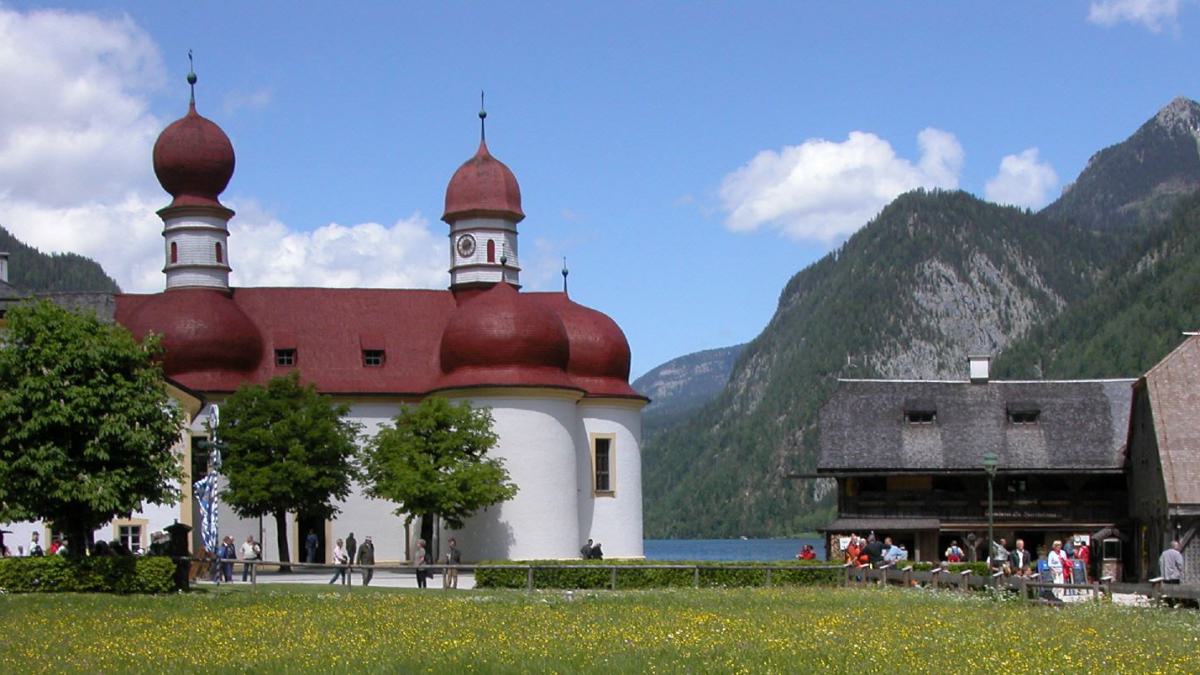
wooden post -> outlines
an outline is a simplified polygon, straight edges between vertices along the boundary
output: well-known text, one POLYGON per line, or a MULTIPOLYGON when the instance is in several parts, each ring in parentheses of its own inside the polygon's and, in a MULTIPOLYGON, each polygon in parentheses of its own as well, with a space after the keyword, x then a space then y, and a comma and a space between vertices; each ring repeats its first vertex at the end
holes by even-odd
POLYGON ((612 565, 611 569, 611 573, 610 590, 616 591, 617 587, 617 567, 612 565))
POLYGON ((931 570, 931 575, 932 585, 935 590, 939 587, 940 580, 940 576, 943 571, 941 567, 937 567, 931 570))
POLYGON ((1023 601, 1028 600, 1028 581, 1026 576, 1022 574, 1018 579, 1020 596, 1023 601))
POLYGON ((772 569, 768 567, 765 571, 765 586, 769 588, 772 586, 772 569))
POLYGON ((532 593, 534 589, 534 569, 532 565, 527 566, 527 592, 532 593))
POLYGON ((700 586, 700 569, 699 565, 696 565, 693 570, 694 574, 694 587, 698 589, 700 586))

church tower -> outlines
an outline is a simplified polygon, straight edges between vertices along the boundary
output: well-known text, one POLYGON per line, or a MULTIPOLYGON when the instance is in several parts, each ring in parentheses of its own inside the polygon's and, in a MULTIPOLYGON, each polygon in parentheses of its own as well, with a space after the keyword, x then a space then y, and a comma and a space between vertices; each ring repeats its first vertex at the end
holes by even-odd
POLYGON ((235 213, 219 202, 218 197, 233 175, 235 160, 232 144, 220 127, 197 113, 194 92, 196 77, 195 72, 189 72, 188 79, 192 92, 187 114, 167 127, 159 136, 153 150, 154 170, 162 187, 175 198, 169 205, 157 212, 164 221, 166 289, 193 288, 229 289, 228 222, 235 213))
POLYGON ((487 114, 482 108, 479 114, 481 125, 481 140, 477 153, 455 172, 446 190, 443 220, 450 226, 451 290, 462 290, 474 287, 490 286, 502 280, 519 289, 520 269, 517 244, 517 224, 525 217, 521 207, 520 188, 514 175, 508 167, 490 154, 486 142, 484 125, 487 114))

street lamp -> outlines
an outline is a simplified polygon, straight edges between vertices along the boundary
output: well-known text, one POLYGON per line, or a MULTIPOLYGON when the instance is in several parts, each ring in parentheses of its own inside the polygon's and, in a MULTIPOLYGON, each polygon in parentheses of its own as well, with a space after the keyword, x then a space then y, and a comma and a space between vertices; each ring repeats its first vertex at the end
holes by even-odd
POLYGON ((987 560, 989 572, 992 568, 992 562, 994 554, 994 535, 993 531, 994 519, 993 483, 997 472, 998 459, 995 453, 988 451, 983 458, 983 467, 987 475, 988 481, 988 529, 987 560))

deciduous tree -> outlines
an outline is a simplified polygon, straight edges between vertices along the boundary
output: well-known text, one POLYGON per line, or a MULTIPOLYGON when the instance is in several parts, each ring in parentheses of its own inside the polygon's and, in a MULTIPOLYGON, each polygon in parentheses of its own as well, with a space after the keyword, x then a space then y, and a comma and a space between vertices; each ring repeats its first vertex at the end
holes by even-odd
POLYGON ((218 434, 222 444, 223 471, 229 482, 221 496, 240 517, 274 516, 280 560, 290 562, 286 522, 287 512, 327 518, 339 512, 335 502, 346 498, 357 475, 355 463, 359 425, 345 419, 349 406, 334 403, 317 392, 315 386, 301 384, 299 373, 294 372, 286 376, 274 378, 265 385, 244 384, 223 405, 218 434))
POLYGON ((474 409, 466 402, 453 404, 441 397, 428 397, 418 405, 403 408, 390 427, 386 425, 368 442, 363 463, 367 495, 397 502, 397 515, 406 515, 406 524, 418 516, 422 517, 421 537, 428 541, 432 539, 433 516, 438 516, 452 529, 462 528, 465 519, 482 508, 511 499, 519 490, 511 481, 501 459, 486 457, 499 439, 492 429, 493 420, 489 409, 474 409))
POLYGON ((183 414, 167 393, 161 369, 153 358, 162 350, 153 335, 139 344, 125 328, 102 322, 92 313, 71 312, 45 301, 15 307, 7 313, 7 331, 0 336, 0 521, 42 519, 68 534, 69 552, 80 555, 90 546, 94 530, 117 516, 125 516, 142 508, 143 502, 174 503, 179 498, 180 458, 171 450, 180 437, 183 414))

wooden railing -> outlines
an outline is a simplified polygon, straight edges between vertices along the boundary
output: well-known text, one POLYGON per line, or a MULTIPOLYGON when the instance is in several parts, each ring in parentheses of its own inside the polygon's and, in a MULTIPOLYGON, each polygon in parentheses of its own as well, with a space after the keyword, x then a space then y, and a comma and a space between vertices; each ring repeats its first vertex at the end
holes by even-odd
POLYGON ((853 564, 842 565, 844 572, 844 585, 851 586, 875 583, 881 585, 894 584, 909 588, 945 588, 963 590, 992 588, 1015 591, 1021 599, 1038 600, 1043 590, 1059 590, 1075 594, 1089 594, 1094 601, 1117 594, 1141 595, 1157 602, 1165 600, 1183 600, 1200 601, 1200 587, 1189 585, 1165 584, 1161 578, 1152 579, 1149 583, 1135 583, 1115 582, 1110 576, 1084 584, 1076 583, 1055 583, 1028 576, 1006 576, 1000 571, 984 577, 967 570, 955 574, 939 567, 931 570, 917 571, 911 565, 900 568, 888 565, 878 568, 859 567, 853 564))

